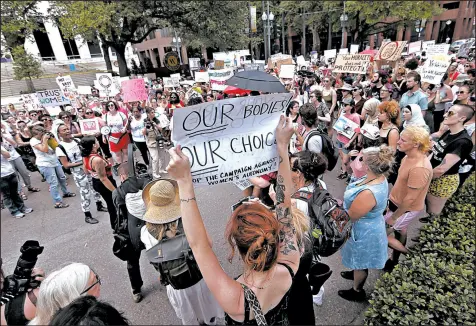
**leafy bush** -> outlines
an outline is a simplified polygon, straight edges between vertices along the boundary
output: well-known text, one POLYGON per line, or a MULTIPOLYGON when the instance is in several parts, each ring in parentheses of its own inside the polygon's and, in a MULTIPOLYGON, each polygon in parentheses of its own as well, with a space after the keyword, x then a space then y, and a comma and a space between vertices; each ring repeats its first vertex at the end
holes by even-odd
POLYGON ((441 215, 430 223, 422 227, 420 237, 420 242, 413 248, 413 252, 407 256, 406 260, 399 263, 392 273, 385 274, 378 280, 370 301, 371 305, 365 314, 365 325, 390 325, 394 324, 403 325, 475 325, 476 321, 475 304, 475 280, 474 267, 475 235, 474 231, 476 226, 474 193, 475 187, 475 174, 473 173, 465 183, 461 190, 448 201, 441 215))

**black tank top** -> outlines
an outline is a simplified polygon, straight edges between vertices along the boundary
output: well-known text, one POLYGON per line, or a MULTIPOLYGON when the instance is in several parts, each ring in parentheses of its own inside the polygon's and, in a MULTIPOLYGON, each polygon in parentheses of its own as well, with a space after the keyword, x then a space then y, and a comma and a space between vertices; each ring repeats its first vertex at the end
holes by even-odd
POLYGON ((385 137, 380 136, 379 138, 380 140, 380 144, 383 145, 387 145, 387 146, 389 145, 388 138, 389 135, 392 130, 397 130, 398 132, 398 128, 396 127, 392 127, 387 133, 385 137))

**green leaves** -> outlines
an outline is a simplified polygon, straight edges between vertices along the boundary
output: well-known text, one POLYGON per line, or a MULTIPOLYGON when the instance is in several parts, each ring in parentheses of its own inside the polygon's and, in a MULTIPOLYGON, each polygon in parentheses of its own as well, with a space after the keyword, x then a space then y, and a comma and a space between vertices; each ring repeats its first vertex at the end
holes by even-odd
POLYGON ((24 78, 30 79, 33 77, 37 78, 41 76, 43 72, 41 68, 41 63, 35 58, 31 55, 26 53, 23 47, 15 47, 12 52, 14 60, 13 68, 15 79, 20 80, 24 78))
POLYGON ((474 262, 475 235, 474 231, 476 224, 474 203, 475 174, 473 173, 465 183, 461 191, 453 196, 448 202, 441 215, 431 223, 422 228, 419 244, 414 247, 414 253, 410 255, 396 267, 392 273, 383 275, 377 282, 370 303, 370 308, 366 311, 365 325, 395 324, 408 325, 428 325, 455 324, 474 325, 476 320, 474 287, 475 283, 474 262))

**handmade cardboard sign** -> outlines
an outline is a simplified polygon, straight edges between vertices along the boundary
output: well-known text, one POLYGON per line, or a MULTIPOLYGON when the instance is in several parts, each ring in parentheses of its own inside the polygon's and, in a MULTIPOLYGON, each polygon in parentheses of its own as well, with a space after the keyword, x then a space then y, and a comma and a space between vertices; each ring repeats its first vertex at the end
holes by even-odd
POLYGON ((145 84, 144 79, 134 79, 122 81, 121 85, 123 90, 123 101, 127 103, 130 102, 140 101, 147 100, 148 96, 147 91, 145 88, 145 84))
POLYGON ((279 76, 281 78, 294 78, 295 68, 295 66, 293 65, 282 65, 281 68, 279 76))
POLYGON ((338 54, 334 66, 333 72, 340 73, 350 73, 365 74, 367 71, 367 67, 370 62, 371 54, 338 54))
POLYGON ((439 55, 433 55, 432 57, 425 61, 424 66, 420 67, 419 72, 421 76, 421 81, 430 83, 435 85, 440 83, 450 64, 450 57, 447 55, 441 54, 439 55))
POLYGON ((280 115, 284 114, 291 99, 291 94, 286 93, 236 98, 212 102, 208 102, 174 111, 172 140, 176 144, 181 144, 183 153, 190 158, 193 183, 199 185, 212 185, 224 183, 239 182, 246 179, 276 171, 278 166, 277 150, 275 139, 275 132, 280 115))
POLYGON ((438 44, 428 45, 426 49, 426 55, 428 58, 434 56, 432 55, 437 55, 442 54, 447 55, 449 50, 450 44, 442 43, 438 44))
POLYGON ((401 57, 402 52, 407 42, 408 41, 394 41, 390 42, 383 43, 379 50, 375 58, 375 60, 379 60, 396 61, 400 59, 401 57))
POLYGON ((22 94, 21 96, 23 103, 24 108, 28 110, 28 111, 37 110, 41 110, 42 108, 37 96, 36 93, 32 93, 28 94, 22 94))
POLYGON ((41 105, 46 107, 50 107, 62 105, 70 104, 70 100, 64 96, 60 89, 53 89, 55 90, 50 90, 40 91, 36 92, 37 97, 40 104, 41 105))
POLYGON ((209 82, 209 77, 208 72, 202 72, 196 71, 195 74, 195 82, 202 82, 206 83, 209 82))
POLYGON ((231 68, 226 68, 228 69, 216 70, 210 70, 208 71, 209 79, 210 87, 211 85, 212 90, 223 91, 228 86, 224 84, 227 80, 233 76, 233 69, 231 68))
POLYGON ((99 123, 97 119, 84 119, 78 121, 81 131, 82 135, 90 135, 99 133, 100 131, 99 123))

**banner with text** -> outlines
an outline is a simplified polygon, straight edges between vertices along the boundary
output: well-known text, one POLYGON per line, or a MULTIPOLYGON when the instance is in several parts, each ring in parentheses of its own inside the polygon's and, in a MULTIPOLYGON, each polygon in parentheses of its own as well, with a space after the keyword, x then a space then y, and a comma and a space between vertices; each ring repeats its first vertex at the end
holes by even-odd
POLYGON ((283 93, 229 99, 205 103, 181 109, 174 112, 172 140, 176 144, 181 144, 183 152, 190 158, 193 183, 199 185, 211 185, 235 182, 276 171, 278 166, 277 153, 274 134, 281 114, 284 114, 291 99, 291 94, 283 93))
POLYGON ((444 75, 446 72, 450 64, 450 57, 447 55, 442 54, 438 55, 435 55, 425 61, 424 65, 419 69, 419 73, 421 76, 421 82, 427 82, 433 84, 440 84, 444 75))
POLYGON ((434 55, 438 55, 442 54, 447 55, 449 50, 450 44, 442 43, 438 44, 428 45, 426 49, 426 56, 429 58, 433 56, 434 55))
POLYGON ((145 88, 145 84, 144 79, 134 79, 122 81, 121 85, 123 92, 123 100, 125 103, 139 101, 147 100, 148 98, 147 90, 145 88))
POLYGON ((333 72, 340 73, 349 73, 366 74, 368 65, 370 62, 371 54, 338 54, 334 66, 333 72))
POLYGON ((24 108, 28 110, 29 111, 36 110, 40 110, 43 108, 42 107, 37 97, 36 93, 31 93, 29 94, 22 94, 21 96, 23 103, 24 108))
POLYGON ((212 70, 208 71, 209 78, 209 82, 212 89, 218 91, 222 91, 226 89, 227 85, 225 85, 226 80, 227 80, 233 76, 233 69, 231 68, 226 68, 228 69, 216 70, 212 70))
POLYGON ((375 58, 375 60, 379 60, 396 61, 400 59, 401 57, 402 52, 407 42, 408 41, 394 41, 390 42, 383 43, 379 50, 375 58))
POLYGON ((413 42, 409 43, 408 48, 408 54, 419 52, 421 51, 422 41, 415 41, 417 42, 413 42))
POLYGON ((47 107, 55 106, 64 105, 70 104, 70 100, 63 95, 60 89, 53 89, 55 90, 51 90, 39 91, 36 93, 39 103, 44 106, 47 107))

